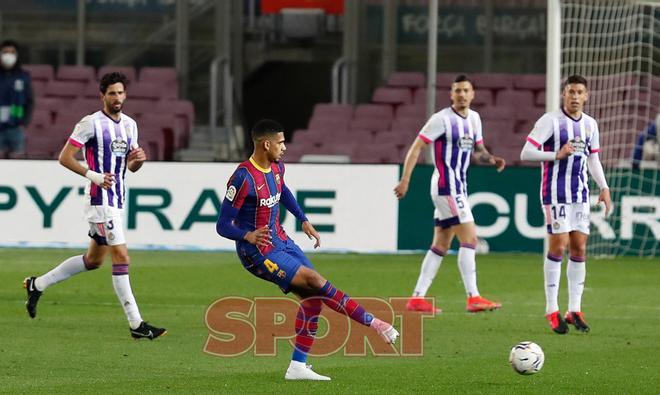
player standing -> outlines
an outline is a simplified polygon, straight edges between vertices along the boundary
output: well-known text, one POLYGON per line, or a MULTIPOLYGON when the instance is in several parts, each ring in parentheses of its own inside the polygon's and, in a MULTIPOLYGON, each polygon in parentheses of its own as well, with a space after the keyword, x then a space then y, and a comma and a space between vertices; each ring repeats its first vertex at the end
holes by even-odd
POLYGON ((553 331, 562 335, 568 332, 567 322, 574 325, 577 330, 587 333, 589 328, 581 311, 581 301, 586 275, 586 249, 590 224, 590 210, 587 168, 600 189, 599 202, 604 202, 606 216, 611 211, 611 199, 609 190, 598 154, 600 150, 598 126, 596 120, 582 111, 588 99, 587 80, 579 75, 572 75, 565 81, 562 91, 562 109, 545 114, 537 121, 521 153, 521 160, 541 161, 542 165, 540 197, 547 227, 549 247, 544 264, 544 276, 546 300, 546 317, 553 331), (563 256, 567 245, 570 251, 567 269, 569 296, 568 310, 563 320, 557 302, 563 256))
POLYGON ((129 278, 130 259, 125 241, 123 225, 123 214, 126 191, 124 179, 126 168, 134 172, 139 171, 146 159, 146 153, 139 147, 137 124, 133 119, 122 113, 122 108, 126 95, 127 78, 121 73, 109 73, 102 77, 100 83, 100 96, 104 109, 83 117, 77 125, 60 153, 59 161, 64 167, 91 180, 85 192, 85 217, 89 223, 91 240, 86 254, 70 257, 42 276, 25 278, 24 286, 27 290, 26 308, 31 318, 36 316, 37 303, 42 293, 49 287, 82 272, 100 268, 109 252, 112 259, 112 278, 114 289, 128 320, 132 337, 153 339, 166 333, 166 329, 154 327, 143 321, 131 289, 129 278), (87 167, 80 164, 75 156, 83 146, 87 167))
POLYGON ((401 179, 394 191, 398 198, 402 199, 407 193, 410 179, 420 153, 427 144, 433 144, 432 156, 435 167, 431 182, 431 195, 435 208, 435 222, 433 244, 423 260, 420 273, 413 295, 407 303, 407 309, 414 311, 441 312, 423 299, 429 288, 454 237, 458 237, 460 244, 458 255, 458 265, 467 295, 466 309, 470 312, 478 312, 496 309, 502 305, 481 297, 477 287, 475 252, 477 240, 474 220, 467 197, 467 172, 473 150, 475 151, 475 158, 482 163, 495 165, 498 171, 502 171, 506 164, 504 159, 490 154, 483 144, 481 120, 478 113, 469 108, 475 94, 473 83, 464 75, 458 75, 452 85, 450 94, 452 105, 432 115, 408 150, 405 160, 401 179))
POLYGON ((300 248, 287 235, 279 223, 280 203, 302 223, 303 232, 311 239, 315 240, 314 248, 320 247, 320 236, 309 221, 284 181, 285 166, 280 160, 286 150, 283 129, 279 123, 271 120, 260 120, 251 131, 254 148, 252 156, 246 161, 240 164, 229 180, 216 227, 219 235, 236 241, 236 251, 244 267, 255 276, 278 285, 284 293, 292 292, 302 299, 295 325, 296 335, 294 352, 285 376, 286 380, 330 380, 330 378, 316 373, 306 364, 307 355, 313 344, 317 328, 317 323, 323 304, 363 325, 371 327, 388 343, 394 343, 399 334, 391 325, 375 317, 318 273, 300 248))

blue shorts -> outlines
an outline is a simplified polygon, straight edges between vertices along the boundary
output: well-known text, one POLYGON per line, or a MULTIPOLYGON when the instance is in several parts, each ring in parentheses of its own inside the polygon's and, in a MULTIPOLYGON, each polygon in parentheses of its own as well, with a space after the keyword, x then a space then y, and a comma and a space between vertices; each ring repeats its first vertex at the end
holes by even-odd
POLYGON ((291 283, 295 275, 301 266, 304 266, 314 270, 313 265, 298 246, 292 240, 288 239, 285 241, 276 241, 275 248, 271 251, 264 255, 253 245, 245 243, 237 246, 237 253, 245 269, 254 275, 263 279, 277 284, 284 293, 290 292, 291 283))

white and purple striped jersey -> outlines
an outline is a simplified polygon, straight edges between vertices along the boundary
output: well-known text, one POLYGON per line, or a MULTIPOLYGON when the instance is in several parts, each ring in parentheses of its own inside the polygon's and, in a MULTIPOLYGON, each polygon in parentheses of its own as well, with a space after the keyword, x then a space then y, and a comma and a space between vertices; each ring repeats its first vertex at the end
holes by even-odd
POLYGON ((596 120, 583 112, 579 119, 573 119, 567 114, 562 109, 544 114, 536 123, 526 140, 543 151, 558 152, 564 144, 570 142, 575 149, 573 154, 562 160, 548 161, 542 162, 542 176, 540 192, 542 204, 589 203, 589 194, 587 168, 587 159, 589 155, 600 151, 599 132, 596 120))
POLYGON ((446 196, 444 195, 456 196, 462 194, 467 196, 467 171, 474 145, 483 143, 481 118, 478 113, 472 110, 468 110, 468 116, 464 117, 454 111, 452 107, 448 107, 432 115, 420 131, 418 137, 427 143, 433 143, 432 152, 432 157, 435 167, 431 182, 431 195, 446 196))
POLYGON ((84 157, 89 169, 101 173, 111 173, 115 175, 115 183, 113 187, 105 190, 91 182, 86 189, 85 199, 87 204, 93 207, 102 208, 106 216, 123 211, 126 192, 124 178, 127 166, 128 155, 132 148, 138 148, 138 133, 136 121, 122 113, 119 121, 115 121, 102 111, 98 111, 82 118, 76 125, 69 139, 69 143, 79 148, 84 146, 84 157))

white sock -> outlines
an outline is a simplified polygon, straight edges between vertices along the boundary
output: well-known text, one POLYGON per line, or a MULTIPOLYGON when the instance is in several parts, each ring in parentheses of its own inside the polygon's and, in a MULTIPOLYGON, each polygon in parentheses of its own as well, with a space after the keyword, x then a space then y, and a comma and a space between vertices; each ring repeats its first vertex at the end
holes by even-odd
POLYGON ((414 297, 424 297, 432 283, 433 280, 436 275, 445 254, 444 252, 435 248, 432 248, 427 251, 422 263, 419 276, 413 294, 414 297))
POLYGON ((560 284, 562 256, 555 256, 548 253, 544 261, 544 280, 546 300, 546 315, 559 310, 558 301, 558 295, 560 284))
POLYGON ((37 290, 42 291, 51 286, 67 279, 79 273, 87 270, 84 262, 83 255, 79 255, 68 258, 50 271, 35 279, 35 286, 37 290))
POLYGON ((131 288, 128 272, 128 264, 113 264, 113 274, 112 279, 115 292, 123 308, 129 323, 131 329, 136 329, 141 324, 142 320, 138 307, 131 288))
POLYGON ((581 300, 583 292, 586 275, 586 262, 584 257, 577 257, 571 256, 568 261, 567 268, 567 274, 569 293, 568 311, 575 312, 581 312, 581 300))
POLYGON ((464 285, 466 293, 468 297, 475 297, 480 295, 477 287, 476 268, 476 262, 475 258, 476 252, 474 244, 461 243, 458 253, 458 265, 464 285))

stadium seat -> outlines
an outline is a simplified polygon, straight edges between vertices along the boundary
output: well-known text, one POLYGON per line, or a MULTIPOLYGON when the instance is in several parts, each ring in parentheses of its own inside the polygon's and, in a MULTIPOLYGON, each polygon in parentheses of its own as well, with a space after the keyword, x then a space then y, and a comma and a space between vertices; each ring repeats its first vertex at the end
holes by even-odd
POLYGON ((446 72, 442 73, 436 73, 436 86, 439 91, 443 91, 447 93, 447 96, 453 82, 460 73, 449 72, 449 73, 446 72))
POLYGON ((406 88, 398 88, 380 87, 375 90, 372 96, 372 102, 374 103, 395 105, 412 103, 412 94, 410 89, 406 88))
POLYGON ((417 133, 410 133, 409 131, 395 130, 391 130, 387 131, 378 132, 373 138, 374 143, 386 143, 396 147, 400 150, 408 149, 406 148, 413 142, 417 133))
POLYGON ((95 81, 90 81, 85 84, 82 94, 85 98, 96 98, 98 99, 100 95, 100 89, 99 82, 95 81))
MULTIPOLYGON (((130 98, 125 101, 123 108, 123 111, 132 118, 137 119, 142 115, 150 112, 154 113, 160 113, 155 107, 156 104, 152 100, 148 100, 135 98, 130 98)), ((138 128, 140 126, 138 123, 138 128)))
POLYGON ((107 65, 100 67, 96 75, 96 79, 100 80, 102 76, 108 73, 115 72, 119 72, 125 75, 129 81, 129 85, 132 83, 137 82, 137 73, 135 68, 130 66, 114 66, 107 65))
POLYGON ((77 81, 58 81, 54 80, 49 82, 46 86, 45 97, 56 97, 66 99, 72 99, 76 97, 81 95, 83 91, 84 83, 77 81))
POLYGON ((546 102, 546 91, 544 90, 540 90, 542 91, 537 92, 535 96, 535 104, 537 107, 541 107, 545 108, 546 102))
POLYGON ((418 104, 404 104, 406 105, 401 105, 396 108, 395 118, 403 118, 407 117, 426 118, 426 107, 422 105, 418 104))
POLYGON ((168 153, 167 150, 168 131, 156 125, 148 125, 140 129, 139 134, 139 144, 146 152, 148 160, 157 161, 170 160, 167 155, 173 153, 168 153))
POLYGON ((65 142, 61 137, 56 137, 49 135, 47 130, 46 130, 31 127, 26 129, 25 141, 26 143, 26 157, 33 159, 56 159, 58 156, 65 142))
POLYGON ((390 129, 391 119, 386 118, 382 117, 363 117, 354 119, 350 122, 349 129, 355 131, 362 130, 366 130, 374 132, 382 130, 386 130, 390 129))
POLYGON ((174 150, 187 146, 187 143, 185 131, 177 127, 176 118, 173 114, 158 114, 150 112, 146 112, 137 118, 138 126, 138 130, 141 132, 143 128, 152 129, 159 129, 164 131, 165 135, 165 148, 166 152, 165 156, 165 160, 171 160, 174 150))
POLYGON ((33 93, 33 97, 40 97, 44 96, 47 83, 46 81, 40 80, 32 80, 31 82, 33 93))
POLYGON ((493 96, 492 91, 486 89, 480 90, 475 92, 475 96, 472 102, 472 106, 476 108, 482 108, 486 106, 490 106, 494 104, 493 96))
POLYGON ((51 115, 51 120, 54 116, 55 112, 57 112, 61 106, 62 106, 67 102, 58 98, 38 97, 34 100, 34 111, 41 110, 49 111, 51 115))
POLYGON ((468 75, 468 76, 474 83, 476 90, 487 89, 493 90, 510 89, 512 86, 513 74, 493 73, 476 73, 468 75))
POLYGON ((103 105, 99 98, 94 99, 88 98, 78 98, 70 103, 72 109, 79 111, 81 118, 86 114, 90 114, 95 112, 101 110, 103 105))
POLYGON ((519 134, 528 135, 533 129, 535 125, 535 121, 523 121, 525 122, 520 122, 516 124, 514 131, 514 133, 519 134))
POLYGON ((127 97, 153 100, 155 101, 164 98, 163 93, 163 85, 158 83, 149 82, 145 82, 139 81, 139 82, 132 84, 126 89, 127 97))
POLYGON ((367 145, 362 145, 357 149, 356 149, 351 157, 351 163, 373 163, 377 164, 388 163, 398 163, 402 162, 401 153, 401 149, 388 142, 377 142, 367 145))
MULTIPOLYGON (((445 90, 436 90, 436 111, 451 105, 450 94, 449 89, 445 90)), ((427 98, 427 90, 424 88, 420 88, 415 91, 413 97, 413 104, 420 105, 426 108, 427 98)))
POLYGON ((60 109, 56 114, 53 124, 49 133, 54 136, 59 136, 65 139, 70 136, 76 124, 86 115, 83 111, 71 109, 60 109))
POLYGON ((343 141, 352 141, 360 145, 371 144, 374 140, 373 134, 374 132, 370 130, 345 130, 343 131, 338 131, 330 136, 327 136, 324 145, 329 145, 338 140, 343 141))
POLYGON ((506 90, 500 91, 497 95, 496 102, 498 106, 511 106, 520 109, 526 108, 534 106, 534 94, 530 91, 523 91, 506 90))
POLYGON ((319 103, 314 106, 312 117, 333 117, 349 119, 353 118, 353 106, 349 105, 326 103, 319 103))
POLYGON ((315 154, 332 155, 346 155, 352 157, 357 149, 359 149, 359 145, 352 141, 336 141, 332 144, 323 145, 315 154))
POLYGON ((308 129, 313 130, 327 131, 346 130, 348 129, 351 121, 350 119, 338 118, 330 117, 332 118, 320 117, 314 117, 309 121, 308 129))
MULTIPOLYGON (((511 120, 485 120, 482 125, 482 128, 484 140, 489 146, 496 147, 502 145, 502 140, 510 140, 513 138, 519 138, 514 136, 514 131, 515 121, 511 120)), ((524 141, 516 142, 522 148, 524 141)))
POLYGON ((500 119, 507 120, 515 119, 516 113, 516 108, 509 106, 488 106, 479 110, 480 117, 484 120, 496 120, 500 119))
POLYGON ((424 74, 420 72, 392 72, 388 77, 387 82, 387 86, 397 88, 415 88, 424 87, 426 83, 426 79, 424 74))
POLYGON ((545 74, 520 74, 513 76, 513 87, 516 89, 537 91, 545 89, 546 78, 545 74))
POLYGON ((163 99, 178 99, 178 78, 175 68, 165 67, 143 67, 139 73, 139 83, 154 83, 160 85, 160 89, 163 99))
POLYGON ((288 152, 290 145, 298 146, 299 145, 304 146, 321 147, 324 141, 328 136, 322 132, 318 131, 304 130, 301 129, 294 131, 293 138, 291 144, 286 144, 288 152))
POLYGON ((49 64, 25 64, 21 67, 30 73, 31 79, 34 81, 41 81, 48 82, 54 78, 54 71, 53 67, 49 64))
POLYGON ((406 133, 413 133, 415 134, 419 132, 426 122, 426 119, 422 117, 400 117, 395 119, 390 128, 391 130, 402 131, 406 131, 406 133))
POLYGON ((177 117, 177 119, 183 119, 183 122, 186 126, 187 134, 190 135, 194 126, 195 120, 195 111, 193 103, 188 100, 162 100, 157 102, 154 111, 157 113, 171 113, 177 117))
POLYGON ((372 118, 376 117, 385 119, 390 120, 393 118, 394 111, 392 105, 380 104, 358 104, 355 110, 354 117, 355 119, 364 118, 372 118))
POLYGON ((49 110, 43 109, 39 109, 35 108, 32 114, 32 118, 29 125, 38 129, 45 129, 49 128, 52 122, 52 114, 49 110))
POLYGON ((58 68, 55 76, 57 80, 64 81, 78 81, 86 83, 90 81, 95 80, 96 74, 94 68, 91 66, 66 65, 62 65, 58 67, 58 68))

